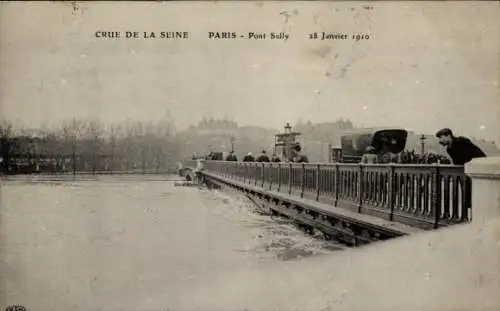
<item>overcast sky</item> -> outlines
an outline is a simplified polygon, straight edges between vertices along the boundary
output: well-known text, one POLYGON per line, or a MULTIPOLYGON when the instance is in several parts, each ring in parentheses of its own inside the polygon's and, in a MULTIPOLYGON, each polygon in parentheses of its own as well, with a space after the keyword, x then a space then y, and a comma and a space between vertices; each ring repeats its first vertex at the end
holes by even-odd
POLYGON ((0 10, 0 112, 3 117, 34 127, 72 117, 98 118, 107 123, 127 119, 158 120, 169 110, 181 129, 197 122, 204 116, 232 118, 240 124, 281 128, 286 121, 309 120, 316 122, 333 121, 341 117, 348 118, 360 126, 400 126, 429 133, 446 126, 462 134, 500 140, 495 134, 500 133, 499 68, 499 10, 496 2, 465 3, 406 3, 401 2, 373 3, 371 9, 358 2, 329 2, 199 3, 81 3, 76 9, 68 3, 2 3, 0 10), (189 31, 191 37, 188 41, 158 39, 114 40, 96 39, 94 33, 99 30, 112 31, 189 31), (244 34, 250 31, 285 32, 290 34, 289 41, 208 40, 208 31, 233 31, 244 34), (307 38, 312 31, 369 33, 370 40, 357 43, 353 40, 312 41, 307 38))

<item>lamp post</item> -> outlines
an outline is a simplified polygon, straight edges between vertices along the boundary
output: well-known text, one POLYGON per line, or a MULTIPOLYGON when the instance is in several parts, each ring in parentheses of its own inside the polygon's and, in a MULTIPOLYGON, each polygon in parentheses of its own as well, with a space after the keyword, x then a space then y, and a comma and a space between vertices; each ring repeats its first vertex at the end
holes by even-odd
POLYGON ((284 128, 285 129, 285 133, 291 133, 291 127, 289 123, 290 122, 287 122, 284 128))
POLYGON ((233 136, 230 138, 231 146, 231 153, 235 152, 234 151, 234 142, 235 140, 233 136))
MULTIPOLYGON (((290 158, 291 154, 291 147, 290 145, 292 137, 289 135, 287 135, 283 138, 285 138, 285 146, 286 158, 290 158)), ((291 132, 291 127, 289 123, 290 122, 287 122, 284 128, 285 135, 286 134, 290 134, 291 132)))
POLYGON ((426 138, 424 134, 423 133, 420 137, 421 150, 421 154, 424 155, 425 151, 425 142, 426 138))

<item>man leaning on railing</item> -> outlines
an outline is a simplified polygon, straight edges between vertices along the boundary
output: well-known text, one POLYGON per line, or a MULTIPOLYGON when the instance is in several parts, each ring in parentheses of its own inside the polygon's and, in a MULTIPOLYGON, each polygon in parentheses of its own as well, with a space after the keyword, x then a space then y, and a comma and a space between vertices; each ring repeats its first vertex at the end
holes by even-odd
MULTIPOLYGON (((454 165, 464 165, 472 160, 472 159, 486 157, 486 154, 469 139, 465 137, 455 137, 451 129, 447 128, 439 130, 436 134, 440 145, 444 146, 454 165)), ((466 195, 464 197, 466 201, 464 202, 469 209, 471 206, 471 201, 472 185, 470 179, 466 178, 464 185, 466 195)))
POLYGON ((464 165, 473 159, 476 158, 486 157, 486 154, 469 139, 465 137, 454 137, 452 130, 448 128, 445 128, 438 131, 436 135, 441 145, 446 147, 446 150, 452 161, 454 165, 464 165))

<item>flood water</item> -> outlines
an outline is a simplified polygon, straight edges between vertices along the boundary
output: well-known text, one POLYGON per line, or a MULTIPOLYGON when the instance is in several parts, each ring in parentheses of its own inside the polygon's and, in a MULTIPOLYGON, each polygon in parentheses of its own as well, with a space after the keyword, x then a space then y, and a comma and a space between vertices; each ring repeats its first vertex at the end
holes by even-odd
POLYGON ((1 181, 0 235, 0 310, 11 304, 20 304, 31 310, 159 310, 190 309, 188 305, 182 305, 177 297, 188 295, 191 289, 241 270, 259 271, 270 266, 291 261, 303 261, 305 266, 311 257, 331 255, 340 250, 340 246, 305 234, 285 219, 262 214, 249 200, 237 193, 174 186, 175 176, 90 176, 83 177, 62 176, 20 176, 1 181))

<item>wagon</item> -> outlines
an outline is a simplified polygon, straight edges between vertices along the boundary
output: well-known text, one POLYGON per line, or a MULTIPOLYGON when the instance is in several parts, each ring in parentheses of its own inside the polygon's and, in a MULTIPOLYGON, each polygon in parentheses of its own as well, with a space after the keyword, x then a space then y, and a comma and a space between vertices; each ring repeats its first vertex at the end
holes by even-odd
POLYGON ((405 148, 408 136, 408 131, 401 128, 378 128, 374 129, 361 129, 345 133, 341 136, 340 143, 340 148, 336 148, 332 153, 336 162, 351 163, 359 163, 368 146, 372 146, 377 154, 381 155, 389 153, 398 154, 404 150, 405 148))

